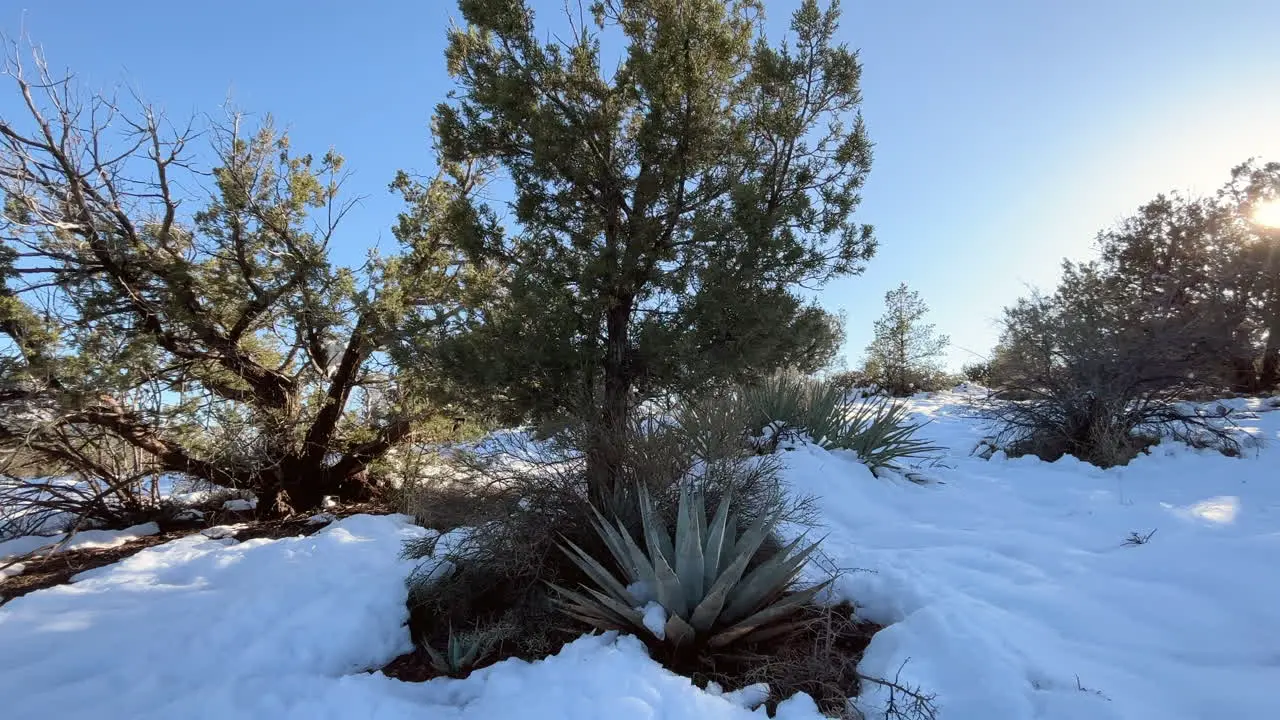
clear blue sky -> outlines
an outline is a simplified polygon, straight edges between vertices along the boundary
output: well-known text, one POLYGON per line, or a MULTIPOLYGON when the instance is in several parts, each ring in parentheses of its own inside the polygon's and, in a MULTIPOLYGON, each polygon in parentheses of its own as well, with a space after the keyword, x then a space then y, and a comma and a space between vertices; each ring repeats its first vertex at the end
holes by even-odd
MULTIPOLYGON (((835 282, 821 295, 824 305, 848 313, 847 362, 858 362, 886 290, 905 280, 933 307, 932 320, 954 340, 949 360, 954 367, 991 346, 1000 309, 1032 285, 1052 285, 1062 257, 1087 257, 1094 234, 1164 189, 1213 190, 1234 165, 1252 156, 1280 159, 1280 3, 1273 0, 1009 0, 845 1, 841 36, 863 53, 866 120, 877 151, 859 219, 876 225, 881 248, 865 275, 835 282)), ((0 28, 12 37, 23 27, 45 49, 53 67, 71 67, 89 87, 129 84, 174 116, 216 111, 229 93, 243 110, 273 114, 292 130, 295 147, 320 153, 335 145, 356 173, 349 187, 367 198, 346 222, 339 257, 356 262, 370 244, 394 245, 389 229, 400 204, 385 188, 397 169, 430 170, 428 123, 431 109, 450 87, 442 57, 445 28, 457 9, 451 0, 343 3, 320 0, 226 0, 203 3, 4 0, 0 5, 0 28)), ((765 0, 773 35, 779 35, 798 0, 765 0)), ((540 16, 558 19, 564 0, 534 0, 540 16)), ((12 111, 14 95, 0 95, 0 111, 12 111)))

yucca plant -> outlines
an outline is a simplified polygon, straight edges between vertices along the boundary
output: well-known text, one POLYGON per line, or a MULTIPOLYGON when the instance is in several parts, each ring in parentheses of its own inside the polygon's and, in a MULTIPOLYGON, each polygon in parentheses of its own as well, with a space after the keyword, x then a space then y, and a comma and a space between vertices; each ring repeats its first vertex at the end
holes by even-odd
POLYGON ((638 492, 644 546, 643 550, 620 520, 610 523, 593 507, 595 528, 621 571, 621 577, 567 538, 562 549, 595 585, 575 591, 553 585, 561 610, 598 629, 631 631, 676 651, 721 648, 737 642, 755 642, 778 636, 806 623, 791 618, 831 582, 793 592, 792 585, 818 544, 801 547, 803 537, 776 551, 748 573, 746 569, 781 519, 778 511, 758 517, 739 535, 731 498, 725 495, 709 523, 702 494, 685 487, 680 493, 674 537, 668 531, 648 492, 642 486, 638 492), (665 624, 655 630, 645 623, 645 605, 654 600, 665 610, 665 624))
POLYGON ((826 447, 852 450, 868 465, 874 469, 883 467, 897 468, 897 461, 909 458, 926 458, 944 449, 925 440, 913 437, 922 426, 907 419, 907 405, 885 399, 881 399, 864 404, 848 417, 847 431, 830 436, 826 447))
POLYGON ((439 651, 424 639, 420 644, 429 657, 432 665, 441 674, 453 677, 462 677, 472 670, 493 651, 503 634, 499 628, 493 627, 485 630, 478 630, 474 632, 457 634, 450 627, 447 645, 444 652, 439 651))
POLYGON ((926 458, 944 448, 913 436, 923 425, 909 421, 907 405, 881 397, 864 403, 849 399, 845 388, 834 379, 817 380, 793 373, 779 372, 754 387, 743 390, 745 401, 752 410, 752 430, 756 433, 773 424, 772 446, 776 446, 778 438, 788 434, 804 433, 816 444, 826 449, 847 449, 854 452, 873 469, 898 467, 897 461, 912 458, 926 458))

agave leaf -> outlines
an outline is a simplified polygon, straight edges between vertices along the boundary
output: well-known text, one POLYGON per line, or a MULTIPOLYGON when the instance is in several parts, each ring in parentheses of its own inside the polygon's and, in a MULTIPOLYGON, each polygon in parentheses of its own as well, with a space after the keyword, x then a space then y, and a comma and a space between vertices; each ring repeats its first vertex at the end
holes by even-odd
MULTIPOLYGON (((649 558, 653 565, 655 578, 654 589, 657 599, 668 611, 683 615, 689 612, 686 599, 678 577, 670 564, 669 555, 664 555, 660 536, 666 531, 659 531, 660 520, 655 517, 656 512, 648 499, 647 491, 641 494, 644 499, 641 512, 649 558)), ((666 544, 670 547, 669 537, 666 544)))
POLYGON ((697 522, 698 536, 704 544, 708 533, 707 522, 707 515, 705 509, 705 493, 699 488, 698 495, 698 501, 696 505, 697 512, 694 513, 694 517, 697 522))
POLYGON ((789 583, 817 548, 818 544, 812 544, 798 552, 794 551, 805 538, 801 536, 775 554, 745 577, 736 587, 733 598, 720 614, 724 622, 732 622, 745 616, 767 603, 770 597, 785 592, 789 583))
POLYGON ((627 550, 620 534, 626 532, 620 523, 616 528, 611 524, 604 517, 593 505, 588 504, 594 516, 592 523, 598 533, 621 568, 627 572, 631 581, 637 580, 633 559, 627 550))
POLYGON ((627 628, 638 623, 642 624, 642 616, 635 610, 621 605, 615 601, 611 603, 603 602, 560 586, 548 583, 551 588, 561 595, 563 599, 559 600, 560 606, 574 609, 582 614, 593 615, 608 619, 611 627, 627 628))
POLYGON ((616 577, 585 551, 565 537, 564 541, 569 547, 560 546, 563 552, 585 573, 600 586, 619 599, 633 606, 640 604, 637 600, 616 577))
POLYGON ((718 617, 759 546, 776 523, 775 516, 765 516, 761 515, 751 526, 735 546, 733 560, 719 576, 690 616, 690 622, 696 628, 704 632, 711 628, 718 617))
POLYGON ((473 638, 466 642, 459 641, 459 653, 456 662, 456 667, 461 670, 472 665, 481 653, 483 649, 482 641, 476 638, 473 638))
POLYGON ((635 581, 646 583, 656 591, 657 583, 656 573, 653 565, 643 551, 636 543, 630 532, 625 529, 619 520, 618 526, 623 543, 637 572, 635 581))
POLYGON ((630 622, 633 626, 643 627, 643 612, 634 608, 629 607, 618 600, 604 593, 589 587, 582 588, 602 605, 630 622))
POLYGON ((832 583, 831 579, 811 588, 794 593, 779 601, 741 620, 712 637, 709 641, 710 647, 722 647, 733 642, 762 627, 796 612, 800 607, 809 602, 820 592, 832 583))
MULTIPOLYGON (((730 502, 730 493, 726 491, 706 532, 706 540, 704 554, 704 578, 703 589, 711 587, 720 573, 723 565, 722 554, 726 549, 726 533, 730 502)), ((730 536, 728 549, 731 550, 732 539, 730 536)))
MULTIPOLYGON (((597 630, 620 630, 624 631, 630 629, 629 625, 616 622, 612 619, 580 611, 576 606, 562 606, 558 609, 563 614, 597 630)), ((580 632, 580 629, 572 628, 561 628, 567 631, 580 632)))
POLYGON ((678 647, 693 641, 697 634, 694 628, 681 617, 673 613, 669 613, 664 629, 664 641, 678 647))
POLYGON ((738 541, 739 533, 739 529, 738 514, 734 511, 730 511, 726 524, 724 539, 724 544, 721 550, 716 576, 717 577, 730 565, 736 556, 735 551, 735 546, 738 541))
POLYGON ((798 620, 781 622, 762 627, 738 638, 735 642, 754 643, 762 642, 786 635, 793 632, 811 627, 817 619, 811 617, 798 620))
POLYGON ((684 594, 685 611, 701 599, 704 587, 704 563, 702 538, 699 532, 699 523, 694 514, 705 514, 700 496, 696 496, 687 489, 682 489, 678 513, 679 517, 676 532, 676 541, 675 570, 684 594))
POLYGON ((647 487, 641 483, 638 491, 644 535, 647 542, 651 529, 656 539, 662 555, 670 561, 674 554, 674 547, 668 530, 664 520, 653 504, 652 498, 647 487))
POLYGON ((450 667, 448 660, 438 651, 426 643, 422 643, 423 650, 427 653, 434 668, 438 671, 444 674, 451 674, 455 671, 450 667))

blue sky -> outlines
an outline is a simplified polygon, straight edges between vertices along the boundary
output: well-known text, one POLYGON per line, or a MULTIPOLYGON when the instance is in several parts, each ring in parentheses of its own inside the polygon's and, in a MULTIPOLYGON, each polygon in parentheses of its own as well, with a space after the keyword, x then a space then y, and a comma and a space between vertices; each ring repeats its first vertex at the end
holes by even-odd
MULTIPOLYGON (((1085 258, 1095 234, 1159 192, 1171 189, 1210 191, 1226 179, 1230 167, 1252 156, 1280 160, 1280 4, 1270 0, 1077 0, 1066 2, 1011 0, 845 2, 841 36, 863 54, 865 115, 877 153, 858 218, 875 225, 882 248, 864 275, 833 282, 820 296, 825 306, 848 315, 847 363, 857 364, 886 291, 905 280, 931 304, 933 322, 954 341, 948 360, 953 367, 991 348, 1000 309, 1032 285, 1052 285, 1062 257, 1085 258)), ((340 259, 356 262, 370 245, 394 246, 389 230, 400 203, 385 188, 397 169, 430 170, 428 123, 432 107, 450 87, 442 59, 445 28, 457 9, 451 0, 351 3, 287 0, 225 0, 209 3, 8 0, 0 4, 0 28, 12 37, 25 27, 55 67, 69 67, 91 88, 128 84, 175 116, 217 111, 228 95, 245 111, 273 114, 291 130, 296 148, 321 153, 332 144, 355 172, 349 188, 366 198, 346 221, 338 249, 340 259)), ((798 0, 765 0, 773 35, 779 35, 798 0)), ((541 17, 558 17, 564 0, 533 0, 541 17)), ((11 113, 16 98, 5 92, 0 110, 11 113)))

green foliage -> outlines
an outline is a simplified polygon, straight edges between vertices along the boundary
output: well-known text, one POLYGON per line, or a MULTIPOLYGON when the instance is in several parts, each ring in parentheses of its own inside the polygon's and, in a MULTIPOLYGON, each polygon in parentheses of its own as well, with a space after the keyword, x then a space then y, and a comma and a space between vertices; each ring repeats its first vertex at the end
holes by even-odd
POLYGON ((0 388, 13 407, 0 407, 0 442, 25 445, 75 472, 119 485, 89 449, 110 446, 138 454, 147 470, 188 475, 220 486, 254 489, 265 512, 314 507, 326 494, 354 500, 371 492, 368 469, 392 448, 413 436, 418 422, 440 411, 427 401, 425 372, 414 372, 415 384, 397 385, 397 369, 387 363, 407 323, 445 333, 473 285, 485 288, 451 244, 426 227, 455 208, 451 199, 468 191, 457 175, 444 175, 416 204, 415 227, 402 258, 371 256, 360 271, 333 264, 329 252, 350 203, 341 199, 344 159, 333 150, 317 155, 299 153, 268 116, 255 128, 235 114, 205 127, 168 123, 153 107, 118 105, 114 99, 80 92, 69 77, 55 78, 38 56, 29 78, 15 57, 6 74, 31 101, 15 115, 0 116, 0 192, 3 196, 0 331, 8 339, 0 355, 0 388), (200 136, 208 137, 212 167, 200 168, 191 155, 200 136), (108 107, 113 121, 91 109, 108 107), (13 411, 37 405, 41 413, 13 411))
POLYGON ((1274 258, 1280 234, 1254 220, 1257 204, 1280 196, 1280 164, 1250 162, 1234 168, 1229 181, 1213 196, 1163 193, 1096 237, 1097 260, 1085 263, 1065 263, 1057 289, 1023 300, 1006 310, 1005 330, 992 358, 993 384, 1025 395, 1029 370, 1041 377, 1062 373, 1074 365, 1100 382, 1104 373, 1120 388, 1136 379, 1147 390, 1157 385, 1174 391, 1259 393, 1280 383, 1280 275, 1275 273, 1274 258), (1134 354, 1141 348, 1150 355, 1145 361, 1134 354))
MULTIPOLYGON (((568 414, 599 418, 597 459, 622 436, 626 413, 643 399, 751 379, 786 365, 813 370, 832 359, 842 339, 839 319, 806 301, 800 289, 861 270, 875 249, 870 228, 851 220, 871 161, 871 145, 860 117, 860 66, 856 53, 835 40, 839 9, 804 0, 791 20, 791 41, 781 45, 764 38, 757 1, 647 0, 596 3, 591 23, 577 24, 563 42, 547 44, 525 0, 461 0, 462 25, 450 31, 446 62, 458 85, 453 99, 437 107, 433 129, 447 167, 465 167, 475 183, 509 179, 514 193, 509 232, 494 221, 499 210, 469 198, 451 214, 459 244, 470 264, 495 271, 499 289, 458 321, 463 332, 419 342, 411 361, 451 378, 448 396, 491 409, 506 419, 543 419, 568 414), (618 62, 601 58, 605 40, 622 52, 618 62)), ((414 214, 420 189, 408 196, 414 214)))
POLYGON ((992 377, 992 366, 990 362, 983 361, 964 364, 961 369, 962 375, 967 381, 984 385, 990 384, 992 377))
POLYGON ((446 648, 442 651, 434 648, 429 642, 423 641, 419 645, 427 654, 435 670, 443 675, 458 678, 466 676, 489 656, 511 628, 499 625, 494 625, 476 631, 455 634, 450 627, 446 648))
POLYGON ((594 525, 620 571, 617 575, 596 558, 569 540, 562 549, 596 586, 582 586, 581 592, 555 587, 565 613, 600 629, 619 629, 637 632, 651 641, 677 651, 701 648, 719 649, 737 643, 756 643, 796 629, 796 624, 787 621, 829 585, 830 581, 794 593, 790 590, 808 558, 817 548, 817 543, 801 548, 801 538, 766 557, 748 574, 748 566, 781 518, 777 512, 759 517, 740 535, 730 496, 723 497, 713 517, 708 521, 705 504, 697 494, 686 487, 681 490, 674 533, 670 533, 646 490, 639 490, 639 507, 643 530, 643 550, 622 522, 611 523, 597 512, 594 525), (644 623, 646 592, 665 609, 666 621, 660 632, 649 628, 644 623))
POLYGON ((876 335, 867 349, 866 373, 881 387, 895 395, 906 395, 925 389, 932 377, 941 374, 937 361, 949 343, 948 336, 937 334, 933 325, 920 322, 929 309, 916 291, 911 291, 904 282, 896 289, 885 294, 886 312, 874 325, 876 335))
POLYGON ((872 468, 897 468, 899 461, 913 458, 922 459, 930 457, 943 448, 914 437, 922 425, 909 421, 906 405, 883 397, 862 401, 851 399, 838 379, 817 380, 795 373, 781 372, 742 390, 742 400, 750 410, 748 426, 756 437, 763 435, 767 446, 776 448, 779 440, 802 433, 824 448, 852 450, 872 468))

